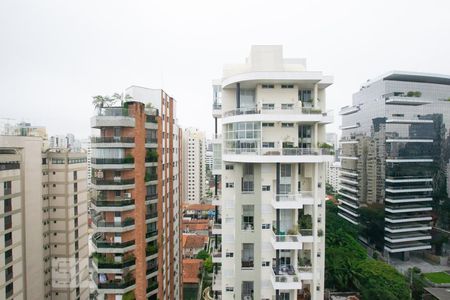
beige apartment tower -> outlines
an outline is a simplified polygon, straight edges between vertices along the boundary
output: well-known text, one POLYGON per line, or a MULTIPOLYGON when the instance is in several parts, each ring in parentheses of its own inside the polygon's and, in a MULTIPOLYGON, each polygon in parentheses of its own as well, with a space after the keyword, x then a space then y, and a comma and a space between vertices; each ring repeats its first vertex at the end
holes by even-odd
POLYGON ((41 136, 27 136, 27 132, 20 136, 0 136, 0 214, 3 220, 0 224, 1 239, 0 256, 5 258, 0 260, 0 270, 6 276, 0 276, 0 299, 89 299, 88 282, 87 218, 86 159, 85 153, 69 153, 65 152, 55 153, 48 149, 44 151, 46 142, 41 136))
POLYGON ((183 139, 183 159, 184 163, 183 182, 184 183, 183 198, 184 204, 199 204, 206 196, 207 189, 206 182, 206 141, 204 132, 201 131, 195 128, 188 128, 184 130, 183 139))

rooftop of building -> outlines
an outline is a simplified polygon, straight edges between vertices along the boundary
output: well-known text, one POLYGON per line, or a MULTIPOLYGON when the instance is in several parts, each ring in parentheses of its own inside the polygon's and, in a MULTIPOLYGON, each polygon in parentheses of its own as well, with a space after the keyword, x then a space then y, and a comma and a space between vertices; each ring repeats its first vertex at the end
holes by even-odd
MULTIPOLYGON (((209 225, 208 223, 204 224, 198 224, 184 223, 183 221, 182 230, 185 231, 194 232, 201 231, 205 231, 209 230, 209 225)), ((206 221, 208 221, 207 219, 206 221)))
POLYGON ((200 279, 199 279, 198 275, 201 271, 202 263, 203 261, 200 259, 183 259, 182 264, 183 262, 183 272, 182 276, 184 285, 188 283, 191 284, 199 283, 200 279))
MULTIPOLYGON (((220 81, 222 88, 234 87, 237 82, 240 82, 242 88, 252 87, 256 82, 285 83, 294 83, 299 80, 303 83, 318 84, 320 88, 324 88, 332 84, 333 80, 332 76, 323 75, 322 72, 307 70, 305 58, 285 58, 283 55, 283 47, 280 45, 252 45, 250 54, 246 59, 244 63, 236 64, 228 64, 223 67, 222 81, 220 81)), ((212 81, 214 85, 219 85, 219 81, 212 81)))
POLYGON ((450 75, 446 75, 440 74, 419 72, 403 71, 393 70, 379 76, 373 79, 368 80, 367 82, 362 85, 362 88, 365 88, 369 86, 373 83, 383 80, 388 81, 400 81, 409 82, 426 83, 437 84, 450 85, 450 75))
POLYGON ((214 205, 204 204, 189 204, 184 206, 185 210, 203 211, 208 211, 216 209, 214 205))
POLYGON ((208 237, 203 235, 189 234, 183 234, 182 239, 182 243, 183 249, 203 249, 204 247, 208 242, 208 237))

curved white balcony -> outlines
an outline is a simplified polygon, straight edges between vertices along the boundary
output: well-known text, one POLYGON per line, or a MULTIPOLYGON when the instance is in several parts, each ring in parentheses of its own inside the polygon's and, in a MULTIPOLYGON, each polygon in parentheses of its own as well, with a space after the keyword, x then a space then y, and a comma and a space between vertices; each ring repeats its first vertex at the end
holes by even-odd
POLYGON ((309 163, 332 162, 334 158, 329 149, 313 148, 284 148, 280 149, 274 148, 248 149, 241 149, 225 149, 223 155, 222 154, 223 161, 250 163, 309 163))
POLYGON ((213 103, 212 110, 212 114, 214 118, 220 118, 222 115, 222 104, 218 103, 213 103))
POLYGON ((302 192, 295 194, 278 194, 274 196, 272 200, 272 204, 273 208, 278 209, 302 209, 304 205, 314 205, 314 200, 312 192, 308 192, 304 191, 306 192, 302 192))
POLYGON ((305 123, 303 122, 312 123, 317 122, 323 124, 331 124, 334 120, 333 112, 332 110, 324 112, 318 109, 313 109, 298 107, 292 107, 288 108, 267 109, 251 108, 241 108, 225 112, 223 115, 222 124, 226 124, 240 122, 253 122, 257 121, 268 122, 278 122, 305 123))

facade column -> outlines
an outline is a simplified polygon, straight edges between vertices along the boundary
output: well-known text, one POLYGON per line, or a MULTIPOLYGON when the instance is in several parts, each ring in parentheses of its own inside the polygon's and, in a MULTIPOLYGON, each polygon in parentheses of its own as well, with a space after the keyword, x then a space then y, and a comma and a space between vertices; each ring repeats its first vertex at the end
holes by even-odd
POLYGON ((313 108, 315 109, 319 108, 317 107, 318 101, 318 84, 316 84, 318 83, 314 84, 314 88, 313 103, 313 108))

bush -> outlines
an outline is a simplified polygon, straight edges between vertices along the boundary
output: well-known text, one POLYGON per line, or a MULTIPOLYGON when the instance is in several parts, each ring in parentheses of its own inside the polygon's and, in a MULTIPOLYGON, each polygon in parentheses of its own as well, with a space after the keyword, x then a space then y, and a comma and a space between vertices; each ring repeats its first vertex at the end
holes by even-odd
POLYGON ((197 259, 200 259, 205 260, 210 256, 208 252, 205 250, 201 250, 196 256, 197 259))

